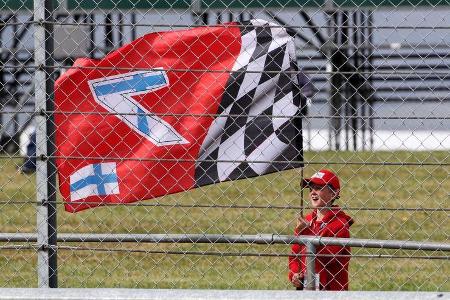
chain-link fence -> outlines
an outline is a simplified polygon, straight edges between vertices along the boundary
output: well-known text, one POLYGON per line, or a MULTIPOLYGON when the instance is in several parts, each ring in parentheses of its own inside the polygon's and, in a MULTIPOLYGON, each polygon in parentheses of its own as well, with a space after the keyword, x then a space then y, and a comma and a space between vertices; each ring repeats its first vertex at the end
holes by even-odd
MULTIPOLYGON (((38 286, 87 287, 266 289, 294 289, 288 277, 292 246, 297 216, 310 213, 315 205, 299 183, 322 169, 332 169, 340 178, 340 199, 335 201, 354 221, 344 246, 352 246, 351 253, 333 253, 332 257, 350 257, 349 278, 350 290, 401 290, 450 291, 448 246, 450 179, 449 31, 450 7, 444 2, 397 1, 315 2, 277 1, 173 1, 68 1, 2 1, 0 9, 1 84, 0 235, 0 287, 34 287, 38 286)), ((314 255, 307 256, 306 263, 311 268, 310 258, 320 260, 319 248, 327 243, 326 238, 307 244, 314 255)))

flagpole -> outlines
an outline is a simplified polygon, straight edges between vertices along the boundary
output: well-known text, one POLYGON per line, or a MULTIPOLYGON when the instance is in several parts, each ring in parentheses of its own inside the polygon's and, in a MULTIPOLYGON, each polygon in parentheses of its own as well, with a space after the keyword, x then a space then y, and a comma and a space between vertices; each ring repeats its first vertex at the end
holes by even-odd
MULTIPOLYGON (((300 168, 300 217, 303 218, 304 216, 304 207, 303 209, 304 204, 303 189, 304 189, 302 185, 304 177, 304 169, 305 165, 304 160, 303 141, 302 130, 302 121, 303 117, 307 114, 306 110, 307 106, 306 98, 302 96, 301 91, 299 84, 294 85, 294 96, 300 107, 295 119, 295 125, 298 131, 296 141, 297 146, 300 150, 298 156, 298 161, 303 161, 300 168)), ((297 63, 293 63, 292 67, 295 71, 300 72, 297 63)), ((297 82, 299 82, 298 77, 298 72, 297 75, 297 82)))
POLYGON ((300 167, 301 171, 300 178, 301 176, 300 183, 300 188, 301 186, 300 193, 300 217, 304 218, 304 198, 303 193, 304 195, 304 189, 302 184, 304 177, 304 167, 300 167))

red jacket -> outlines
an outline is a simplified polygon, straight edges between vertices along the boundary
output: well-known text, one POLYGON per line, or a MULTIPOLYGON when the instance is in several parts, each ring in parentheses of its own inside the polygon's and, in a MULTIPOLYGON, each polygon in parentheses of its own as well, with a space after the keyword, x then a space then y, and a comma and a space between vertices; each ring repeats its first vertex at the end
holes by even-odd
MULTIPOLYGON (((352 218, 347 215, 337 206, 333 206, 333 209, 327 213, 321 221, 317 221, 317 214, 316 210, 306 216, 305 219, 311 222, 311 226, 305 229, 301 232, 295 232, 295 235, 310 235, 326 237, 333 237, 350 238, 349 228, 353 223, 352 218)), ((350 257, 338 256, 317 256, 315 268, 320 277, 320 288, 324 290, 348 290, 348 268, 350 257)), ((294 273, 303 273, 306 277, 306 256, 289 256, 289 280, 291 280, 294 273)), ((340 255, 350 255, 350 247, 332 246, 321 246, 316 248, 317 254, 340 255)), ((292 244, 292 254, 306 254, 306 248, 304 245, 292 244)))

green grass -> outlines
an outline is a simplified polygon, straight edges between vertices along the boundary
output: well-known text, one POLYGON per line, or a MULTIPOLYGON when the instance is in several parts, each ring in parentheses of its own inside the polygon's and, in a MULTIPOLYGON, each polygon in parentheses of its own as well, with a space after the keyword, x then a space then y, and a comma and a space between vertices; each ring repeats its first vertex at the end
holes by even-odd
MULTIPOLYGON (((58 253, 59 287, 197 288, 244 289, 291 289, 287 279, 287 257, 223 256, 158 254, 151 251, 168 251, 262 253, 288 254, 288 245, 202 245, 180 244, 141 245, 133 244, 60 244, 60 246, 80 246, 85 250, 60 249, 58 253)), ((347 211, 356 221, 351 230, 352 237, 361 238, 392 239, 448 242, 450 229, 448 211, 388 211, 381 208, 448 208, 450 185, 448 166, 404 166, 356 164, 332 164, 345 162, 362 163, 375 162, 450 163, 449 153, 443 152, 307 152, 304 160, 314 163, 306 166, 304 175, 309 176, 318 168, 327 167, 338 172, 343 188, 339 205, 354 208, 347 211)), ((251 205, 292 207, 300 205, 299 170, 291 170, 256 178, 219 184, 143 202, 138 206, 101 207, 74 214, 64 212, 62 205, 58 205, 58 232, 91 233, 170 233, 253 234, 264 233, 291 234, 298 209, 211 208, 207 207, 194 208, 174 207, 179 204, 214 205, 251 205), (170 205, 162 207, 150 206, 156 203, 170 205)), ((353 257, 351 263, 351 290, 409 290, 450 291, 450 263, 446 260, 353 257)), ((35 203, 35 176, 21 175, 15 170, 20 161, 2 158, 0 162, 0 232, 34 232, 36 226, 35 203)), ((29 250, 0 250, 0 287, 36 287, 36 252, 29 250)), ((353 248, 353 254, 361 255, 374 254, 413 255, 418 256, 439 255, 435 253, 411 251, 384 251, 353 248)))

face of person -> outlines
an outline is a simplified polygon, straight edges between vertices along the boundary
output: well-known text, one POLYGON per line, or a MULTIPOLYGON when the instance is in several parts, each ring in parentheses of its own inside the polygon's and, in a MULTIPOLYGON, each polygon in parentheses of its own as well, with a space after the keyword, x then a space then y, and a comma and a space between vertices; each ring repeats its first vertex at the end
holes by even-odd
POLYGON ((310 196, 311 204, 313 208, 321 208, 330 206, 332 201, 337 195, 337 194, 333 189, 326 185, 318 185, 310 182, 309 187, 310 191, 309 196, 310 196))

